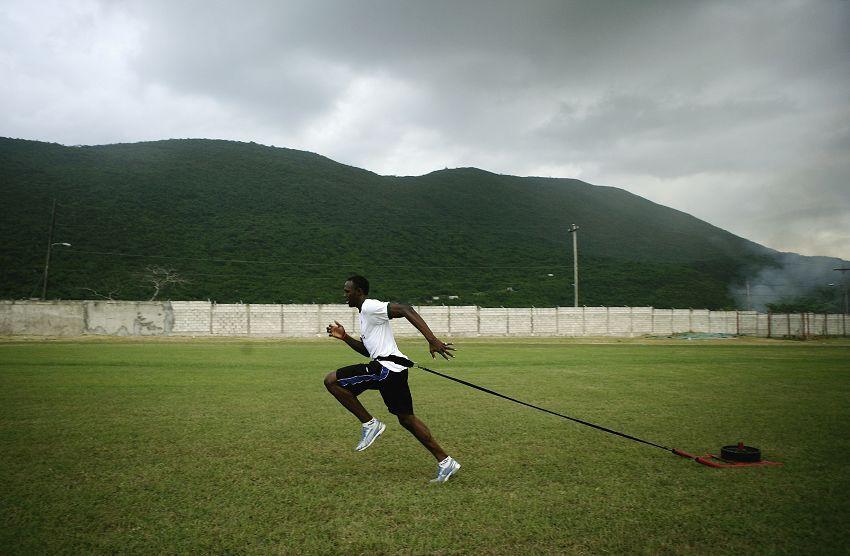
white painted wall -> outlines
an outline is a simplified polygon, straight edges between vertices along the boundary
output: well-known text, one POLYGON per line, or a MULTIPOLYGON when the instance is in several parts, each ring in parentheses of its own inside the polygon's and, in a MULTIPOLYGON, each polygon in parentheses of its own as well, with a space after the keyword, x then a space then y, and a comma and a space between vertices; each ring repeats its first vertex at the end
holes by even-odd
MULTIPOLYGON (((356 310, 343 305, 220 304, 194 301, 154 302, 112 301, 0 301, 0 335, 70 336, 95 334, 112 335, 261 336, 284 337, 322 337, 329 322, 338 321, 352 334, 360 334, 356 310)), ((504 336, 533 337, 577 337, 592 336, 629 337, 683 333, 737 334, 762 337, 847 336, 848 315, 784 314, 761 314, 750 311, 712 311, 701 309, 656 309, 649 307, 480 308, 473 306, 421 306, 416 308, 436 335, 443 337, 504 336)), ((418 331, 404 319, 393 320, 393 328, 397 337, 418 337, 418 331)))

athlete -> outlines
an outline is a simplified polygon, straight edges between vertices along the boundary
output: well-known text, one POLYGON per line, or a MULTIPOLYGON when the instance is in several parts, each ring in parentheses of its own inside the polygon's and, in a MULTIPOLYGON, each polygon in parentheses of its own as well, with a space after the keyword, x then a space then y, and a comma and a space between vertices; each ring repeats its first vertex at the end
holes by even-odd
POLYGON ((348 278, 344 285, 344 292, 349 306, 358 308, 361 334, 360 341, 351 337, 339 322, 327 325, 327 335, 341 340, 358 353, 370 358, 371 362, 343 367, 325 376, 324 383, 329 392, 362 423, 361 440, 354 450, 361 451, 369 447, 385 430, 385 424, 372 416, 358 400, 358 395, 369 388, 379 391, 389 411, 397 417, 400 424, 414 435, 438 461, 438 473, 431 483, 442 483, 459 470, 461 465, 446 453, 434 438, 426 425, 414 415, 411 395, 408 384, 408 369, 413 363, 398 349, 389 321, 393 318, 405 317, 428 341, 432 358, 439 354, 446 359, 453 356, 454 347, 437 339, 420 315, 409 305, 383 302, 368 298, 369 284, 367 278, 357 275, 348 278))

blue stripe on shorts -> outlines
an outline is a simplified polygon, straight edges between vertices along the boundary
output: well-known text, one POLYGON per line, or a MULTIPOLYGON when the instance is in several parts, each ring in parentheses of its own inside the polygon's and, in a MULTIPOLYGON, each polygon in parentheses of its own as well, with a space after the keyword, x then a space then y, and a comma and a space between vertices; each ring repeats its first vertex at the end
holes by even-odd
POLYGON ((381 366, 380 373, 360 375, 348 378, 337 379, 338 384, 344 387, 359 384, 366 382, 380 382, 386 379, 390 371, 385 367, 381 366))

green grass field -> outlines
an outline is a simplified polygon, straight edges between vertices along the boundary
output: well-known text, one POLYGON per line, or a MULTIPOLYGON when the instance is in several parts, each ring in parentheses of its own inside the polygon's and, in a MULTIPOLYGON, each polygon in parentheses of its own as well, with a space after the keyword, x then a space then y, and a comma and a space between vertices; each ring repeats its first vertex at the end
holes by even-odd
MULTIPOLYGON (((457 360, 426 365, 529 402, 662 444, 701 454, 741 440, 761 448, 766 458, 785 462, 783 467, 712 469, 671 454, 523 407, 420 371, 412 371, 411 382, 417 413, 464 468, 445 485, 429 485, 437 467, 428 453, 388 415, 376 392, 363 394, 364 404, 389 425, 385 434, 366 452, 354 453, 360 426, 322 387, 323 374, 361 358, 336 341, 143 340, 5 341, 0 345, 0 553, 201 553, 466 554, 731 553, 846 554, 850 549, 850 341, 778 342, 731 340, 713 342, 518 340, 460 340, 457 360)), ((425 342, 402 343, 407 355, 425 362, 425 342)))

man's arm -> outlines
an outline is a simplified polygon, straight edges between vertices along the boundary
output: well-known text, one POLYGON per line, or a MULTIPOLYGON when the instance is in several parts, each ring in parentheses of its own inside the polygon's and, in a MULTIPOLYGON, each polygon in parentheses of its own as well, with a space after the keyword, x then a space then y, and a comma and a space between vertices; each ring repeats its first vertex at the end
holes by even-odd
POLYGON ((369 353, 362 341, 355 339, 349 335, 348 335, 343 326, 338 322, 334 320, 334 324, 329 324, 326 329, 329 336, 342 340, 350 347, 357 352, 369 358, 369 353))
POLYGON ((389 318, 394 318, 405 317, 425 338, 429 344, 429 351, 434 359, 437 352, 446 359, 450 357, 454 357, 452 344, 443 342, 436 337, 422 318, 411 306, 402 304, 390 303, 388 306, 388 314, 389 318))

